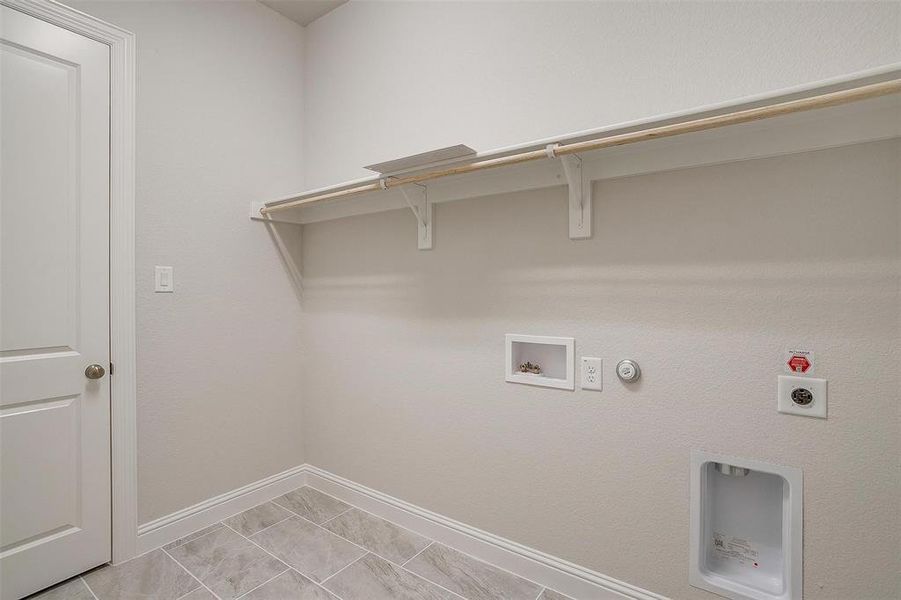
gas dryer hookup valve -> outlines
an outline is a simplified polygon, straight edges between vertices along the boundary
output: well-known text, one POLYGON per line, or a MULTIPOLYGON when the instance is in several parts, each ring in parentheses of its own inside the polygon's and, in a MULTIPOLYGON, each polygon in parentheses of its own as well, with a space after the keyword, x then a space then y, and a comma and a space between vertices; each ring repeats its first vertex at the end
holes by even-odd
POLYGON ((626 383, 634 383, 640 378, 641 372, 638 364, 632 360, 626 359, 619 362, 616 367, 616 372, 620 380, 626 383))

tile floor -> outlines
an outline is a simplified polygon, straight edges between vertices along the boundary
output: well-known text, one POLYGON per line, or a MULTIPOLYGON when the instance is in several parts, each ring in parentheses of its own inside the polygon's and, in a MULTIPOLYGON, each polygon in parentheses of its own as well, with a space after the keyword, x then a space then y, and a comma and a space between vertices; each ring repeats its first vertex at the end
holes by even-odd
POLYGON ((572 600, 567 597, 412 532, 309 487, 303 487, 119 565, 103 566, 31 597, 27 600, 232 600, 388 600, 572 600))

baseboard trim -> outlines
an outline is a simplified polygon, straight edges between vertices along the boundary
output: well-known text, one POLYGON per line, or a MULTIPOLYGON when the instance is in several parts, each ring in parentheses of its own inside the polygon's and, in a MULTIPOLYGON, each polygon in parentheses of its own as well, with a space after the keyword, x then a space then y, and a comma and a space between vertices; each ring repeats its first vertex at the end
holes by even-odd
POLYGON ((669 600, 662 596, 449 518, 346 479, 317 467, 306 464, 282 472, 141 525, 138 531, 138 554, 142 554, 304 485, 308 485, 383 518, 542 585, 581 600, 669 600))
POLYGON ((270 500, 306 484, 307 465, 301 465, 233 490, 141 525, 138 529, 136 555, 142 554, 257 505, 270 500))
POLYGON ((663 596, 612 578, 534 549, 457 521, 348 480, 308 464, 306 468, 308 485, 383 518, 390 520, 418 533, 545 586, 578 599, 600 600, 629 598, 635 600, 669 600, 663 596))

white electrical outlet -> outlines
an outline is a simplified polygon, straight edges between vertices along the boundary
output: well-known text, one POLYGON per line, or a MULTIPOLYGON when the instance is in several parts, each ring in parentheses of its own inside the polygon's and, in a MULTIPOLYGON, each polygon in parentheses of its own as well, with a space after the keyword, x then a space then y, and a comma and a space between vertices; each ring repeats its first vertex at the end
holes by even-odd
POLYGON ((778 376, 778 397, 777 408, 778 412, 827 419, 827 380, 806 377, 790 376, 778 376))
POLYGON ((587 357, 581 357, 581 389, 600 391, 602 390, 602 372, 603 362, 601 358, 587 357))

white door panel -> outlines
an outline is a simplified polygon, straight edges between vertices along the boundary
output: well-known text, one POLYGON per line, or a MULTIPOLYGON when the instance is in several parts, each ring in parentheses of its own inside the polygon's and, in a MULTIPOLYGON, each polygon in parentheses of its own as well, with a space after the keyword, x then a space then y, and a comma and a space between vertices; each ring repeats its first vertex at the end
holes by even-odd
POLYGON ((4 538, 16 543, 38 539, 47 534, 76 527, 80 522, 78 511, 79 489, 78 474, 79 396, 70 396, 20 404, 2 409, 0 422, 5 448, 16 449, 27 448, 36 438, 42 441, 42 450, 30 456, 28 461, 11 461, 3 465, 3 486, 15 491, 4 495, 4 507, 0 517, 0 524, 4 538))
POLYGON ((0 595, 4 600, 18 598, 110 560, 110 411, 109 374, 98 380, 87 379, 83 370, 92 362, 109 367, 109 47, 6 7, 0 7, 0 276, 0 595))

